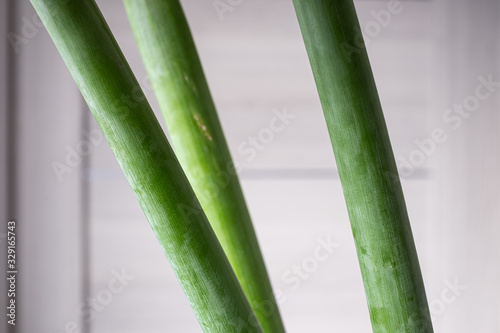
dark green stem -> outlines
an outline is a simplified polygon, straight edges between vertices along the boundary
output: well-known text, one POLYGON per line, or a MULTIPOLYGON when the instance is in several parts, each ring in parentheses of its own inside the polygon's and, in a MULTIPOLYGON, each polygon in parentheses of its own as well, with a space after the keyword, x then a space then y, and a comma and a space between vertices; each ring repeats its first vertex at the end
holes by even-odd
POLYGON ((252 223, 231 157, 189 28, 180 4, 178 0, 124 0, 126 9, 144 62, 163 113, 173 146, 191 184, 255 312, 264 331, 277 333, 284 332, 284 329, 252 223))
POLYGON ((262 332, 255 316, 222 249, 201 208, 189 183, 145 97, 98 8, 93 0, 31 0, 52 38, 103 132, 140 204, 152 228, 188 298, 202 328, 206 332, 262 332), (186 213, 185 207, 195 207, 196 214, 186 213))
POLYGON ((398 173, 376 87, 365 48, 360 33, 360 28, 352 0, 319 0, 313 1, 293 0, 316 83, 334 151, 354 236, 374 332, 433 332, 421 273, 398 173))

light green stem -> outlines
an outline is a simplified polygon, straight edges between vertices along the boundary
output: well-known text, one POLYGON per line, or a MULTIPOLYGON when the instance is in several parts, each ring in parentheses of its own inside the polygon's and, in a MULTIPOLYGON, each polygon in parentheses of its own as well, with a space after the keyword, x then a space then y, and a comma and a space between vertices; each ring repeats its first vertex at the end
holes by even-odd
POLYGON ((293 0, 316 83, 334 151, 354 236, 374 332, 433 332, 422 277, 397 169, 377 91, 366 51, 362 41, 361 31, 352 0, 317 0, 313 1, 293 0))
POLYGON ((262 332, 255 316, 222 249, 201 208, 189 183, 145 97, 98 8, 93 0, 31 0, 34 6, 62 56, 116 157, 174 271, 186 294, 204 332, 262 332), (195 207, 196 214, 186 214, 185 207, 195 207))
POLYGON ((124 0, 126 9, 144 62, 164 116, 174 149, 189 180, 255 312, 264 331, 270 333, 285 332, 252 223, 231 157, 185 16, 178 0, 124 0))

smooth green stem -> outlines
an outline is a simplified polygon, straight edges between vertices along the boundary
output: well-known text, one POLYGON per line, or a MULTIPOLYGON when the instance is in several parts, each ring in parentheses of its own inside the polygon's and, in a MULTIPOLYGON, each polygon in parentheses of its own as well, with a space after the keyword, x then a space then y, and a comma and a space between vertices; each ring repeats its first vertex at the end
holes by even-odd
POLYGON ((352 0, 317 0, 313 1, 293 0, 326 120, 346 201, 360 265, 371 319, 374 332, 433 332, 421 273, 398 173, 383 114, 367 54, 362 41, 361 31, 352 0))
POLYGON ((252 223, 231 157, 188 25, 180 4, 178 0, 124 0, 131 25, 166 122, 173 146, 184 170, 228 258, 265 332, 274 333, 285 332, 252 223))
POLYGON ((62 56, 116 157, 174 271, 186 294, 204 332, 262 332, 256 318, 220 245, 203 212, 187 179, 145 97, 98 8, 93 0, 31 0, 34 6, 62 56), (197 214, 186 214, 184 209, 187 205, 197 207, 197 214))

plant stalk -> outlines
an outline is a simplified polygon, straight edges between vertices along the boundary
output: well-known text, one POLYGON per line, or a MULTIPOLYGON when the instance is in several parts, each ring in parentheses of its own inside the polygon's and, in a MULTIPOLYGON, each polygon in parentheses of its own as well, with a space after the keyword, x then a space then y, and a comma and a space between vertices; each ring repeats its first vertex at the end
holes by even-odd
POLYGON ((311 1, 293 0, 327 124, 345 197, 363 279, 372 325, 374 332, 433 332, 423 281, 397 168, 377 91, 366 50, 360 32, 360 27, 352 0, 321 0, 311 1))
POLYGON ((115 155, 178 279, 204 332, 262 332, 254 313, 206 217, 203 212, 187 179, 138 83, 117 44, 94 0, 31 0, 34 6, 64 60, 115 155), (195 207, 196 214, 187 214, 185 207, 195 207))
POLYGON ((177 156, 243 288, 264 331, 279 333, 285 331, 257 239, 234 166, 203 71, 189 27, 180 4, 178 0, 124 0, 127 13, 147 71, 158 100, 177 156))

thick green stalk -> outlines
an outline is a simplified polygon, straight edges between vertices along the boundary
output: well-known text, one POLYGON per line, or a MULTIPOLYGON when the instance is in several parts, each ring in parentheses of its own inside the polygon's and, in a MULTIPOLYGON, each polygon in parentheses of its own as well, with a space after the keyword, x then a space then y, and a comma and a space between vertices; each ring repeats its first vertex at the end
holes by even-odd
POLYGON ((185 16, 178 0, 124 0, 126 9, 144 62, 163 113, 173 146, 184 170, 227 256, 265 332, 284 332, 284 329, 252 223, 231 157, 185 16))
POLYGON ((206 332, 263 332, 216 237, 200 207, 195 195, 160 126, 94 0, 31 0, 52 38, 103 132, 140 204, 152 228, 188 298, 202 328, 206 332), (185 214, 187 206, 195 206, 197 214, 185 214))
POLYGON ((361 31, 352 0, 317 0, 313 1, 293 0, 316 83, 334 151, 354 236, 374 332, 433 332, 421 273, 402 190, 383 114, 367 54, 362 41, 361 31))

